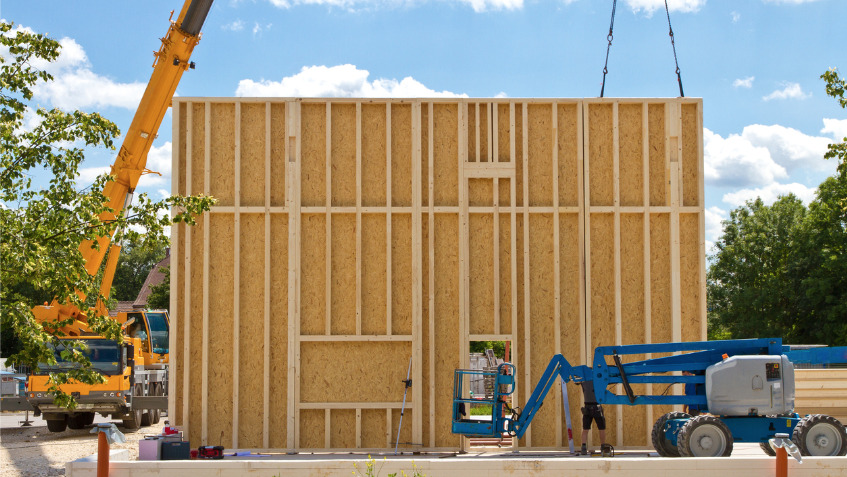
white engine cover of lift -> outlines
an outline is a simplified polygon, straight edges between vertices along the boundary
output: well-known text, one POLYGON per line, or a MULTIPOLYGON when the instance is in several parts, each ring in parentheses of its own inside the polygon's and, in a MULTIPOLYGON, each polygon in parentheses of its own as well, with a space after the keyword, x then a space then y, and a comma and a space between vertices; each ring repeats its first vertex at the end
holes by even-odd
POLYGON ((706 371, 706 393, 709 412, 716 415, 735 416, 758 416, 773 415, 793 412, 795 397, 794 366, 785 355, 740 355, 731 357, 708 367, 706 371))

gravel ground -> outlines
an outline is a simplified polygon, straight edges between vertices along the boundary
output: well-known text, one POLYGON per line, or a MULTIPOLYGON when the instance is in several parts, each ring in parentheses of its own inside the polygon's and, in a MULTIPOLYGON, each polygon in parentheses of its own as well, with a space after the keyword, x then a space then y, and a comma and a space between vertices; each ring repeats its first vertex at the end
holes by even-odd
MULTIPOLYGON (((90 433, 92 426, 81 430, 67 430, 61 433, 52 433, 47 430, 45 422, 40 418, 30 418, 33 422, 33 427, 9 427, 5 424, 0 430, 0 477, 27 476, 44 476, 65 475, 65 463, 95 454, 97 450, 97 435, 90 433)), ((158 425, 147 427, 135 432, 125 432, 122 425, 117 425, 118 430, 126 436, 127 442, 122 444, 112 444, 111 449, 129 449, 131 461, 138 458, 138 441, 148 434, 161 434, 165 419, 162 419, 158 425)), ((96 422, 111 422, 99 417, 96 422)), ((4 422, 9 420, 4 412, 4 422)))

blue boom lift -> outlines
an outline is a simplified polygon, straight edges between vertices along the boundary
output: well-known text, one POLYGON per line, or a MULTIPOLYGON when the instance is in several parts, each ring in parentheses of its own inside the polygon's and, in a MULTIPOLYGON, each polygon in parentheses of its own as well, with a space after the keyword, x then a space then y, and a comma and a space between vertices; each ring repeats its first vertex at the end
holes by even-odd
POLYGON ((500 437, 504 434, 522 438, 558 376, 565 382, 580 383, 593 380, 597 401, 602 404, 623 405, 695 405, 709 413, 693 417, 683 412, 669 412, 657 420, 652 431, 653 445, 660 456, 730 456, 734 442, 758 442, 766 453, 773 453, 767 441, 778 433, 789 433, 803 455, 822 456, 842 456, 847 454, 847 434, 839 421, 832 417, 818 414, 801 417, 794 412, 794 363, 819 364, 847 363, 847 347, 796 349, 783 345, 780 338, 752 339, 611 346, 596 347, 592 366, 572 366, 560 353, 553 357, 522 410, 509 407, 507 397, 515 391, 515 365, 502 363, 496 371, 455 370, 452 432, 470 437, 500 437), (688 395, 640 394, 635 392, 632 385, 657 384, 653 389, 665 390, 675 383, 694 383, 697 393, 688 395), (481 398, 469 395, 469 381, 482 378, 493 382, 492 392, 481 398), (491 416, 484 419, 470 419, 471 406, 490 406, 491 416), (652 354, 673 355, 624 363, 623 356, 652 354), (618 395, 607 388, 620 383, 626 394, 618 395), (687 371, 690 375, 668 374, 687 371))

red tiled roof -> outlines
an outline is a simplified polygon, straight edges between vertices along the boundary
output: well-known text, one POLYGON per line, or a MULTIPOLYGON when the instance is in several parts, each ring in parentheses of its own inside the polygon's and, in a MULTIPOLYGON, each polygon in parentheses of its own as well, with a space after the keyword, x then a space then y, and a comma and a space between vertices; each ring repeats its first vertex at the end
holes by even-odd
POLYGON ((151 291, 151 287, 160 284, 164 281, 165 276, 161 269, 163 267, 170 267, 170 260, 169 249, 167 249, 165 258, 153 266, 144 283, 133 305, 134 309, 144 309, 147 305, 147 299, 151 291))

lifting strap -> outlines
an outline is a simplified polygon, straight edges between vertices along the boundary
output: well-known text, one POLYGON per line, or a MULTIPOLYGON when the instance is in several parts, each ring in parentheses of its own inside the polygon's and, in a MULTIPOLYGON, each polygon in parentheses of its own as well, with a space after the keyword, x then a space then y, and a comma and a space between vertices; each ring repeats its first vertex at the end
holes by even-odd
POLYGON ((665 4, 666 12, 669 28, 669 34, 673 51, 675 64, 675 71, 679 85, 680 97, 684 97, 683 88, 681 77, 680 69, 678 65, 677 55, 675 48, 674 35, 669 15, 669 10, 667 0, 665 0, 665 4))
MULTIPOLYGON (((605 81, 608 71, 608 62, 610 49, 613 39, 613 31, 617 0, 613 0, 609 32, 607 36, 608 43, 603 72, 603 78, 601 87, 600 98, 604 97, 605 81)), ((664 1, 669 28, 669 32, 674 58, 675 66, 675 70, 679 87, 680 97, 684 97, 683 87, 681 77, 681 73, 678 63, 677 54, 675 48, 675 41, 673 30, 671 24, 667 0, 664 1)))
POLYGON ((602 81, 600 97, 602 98, 604 95, 605 82, 606 76, 608 72, 608 61, 610 48, 612 44, 613 38, 613 31, 614 21, 616 9, 616 4, 617 0, 613 0, 613 4, 609 32, 607 38, 608 42, 605 62, 603 70, 603 81, 602 81))

